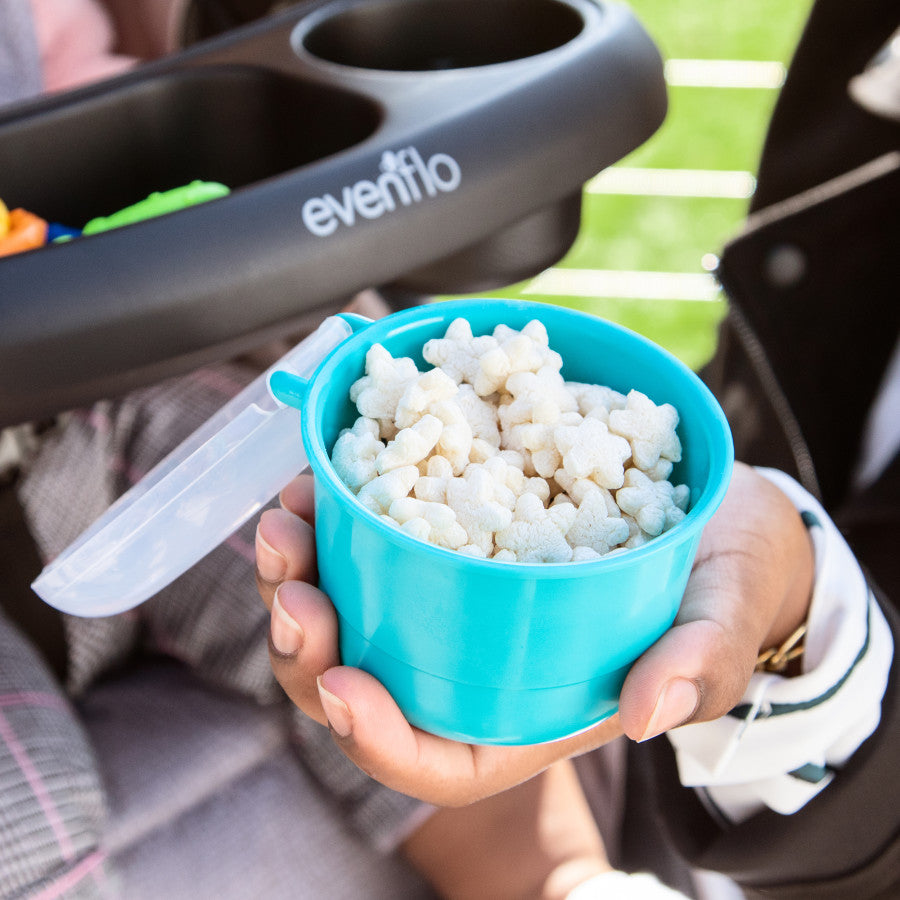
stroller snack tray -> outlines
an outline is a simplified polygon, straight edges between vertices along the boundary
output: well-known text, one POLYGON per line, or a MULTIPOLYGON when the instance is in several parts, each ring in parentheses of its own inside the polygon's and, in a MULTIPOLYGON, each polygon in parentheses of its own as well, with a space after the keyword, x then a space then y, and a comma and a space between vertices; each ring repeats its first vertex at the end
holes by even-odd
POLYGON ((0 426, 39 417, 135 387, 253 346, 310 318, 321 319, 361 288, 393 284, 422 293, 470 292, 522 280, 561 258, 578 232, 581 185, 640 144, 660 125, 667 107, 661 60, 652 42, 627 7, 603 0, 331 0, 306 3, 100 84, 12 107, 0 116, 0 198, 52 221, 78 227, 162 191, 200 180, 228 185, 228 195, 163 216, 0 259, 0 426))

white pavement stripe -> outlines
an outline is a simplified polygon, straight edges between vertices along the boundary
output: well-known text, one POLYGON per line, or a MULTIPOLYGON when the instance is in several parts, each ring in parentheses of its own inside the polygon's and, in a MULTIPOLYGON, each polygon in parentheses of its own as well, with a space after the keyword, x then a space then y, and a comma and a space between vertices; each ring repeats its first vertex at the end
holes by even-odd
POLYGON ((744 171, 640 168, 614 166, 605 170, 588 182, 585 187, 588 193, 743 199, 752 196, 756 183, 752 173, 744 171))
POLYGON ((771 61, 703 59, 671 59, 666 61, 664 70, 667 83, 674 86, 733 88, 752 88, 775 89, 780 88, 785 80, 786 68, 781 62, 771 61))
POLYGON ((720 289, 713 275, 698 273, 652 272, 642 271, 551 268, 534 278, 524 290, 525 294, 556 296, 697 301, 716 301, 720 299, 720 289))

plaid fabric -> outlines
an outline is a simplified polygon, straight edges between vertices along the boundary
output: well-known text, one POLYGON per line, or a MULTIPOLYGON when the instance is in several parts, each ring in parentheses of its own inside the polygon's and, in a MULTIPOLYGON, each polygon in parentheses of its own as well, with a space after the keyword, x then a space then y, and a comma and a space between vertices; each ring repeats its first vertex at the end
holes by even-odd
POLYGON ((67 699, 42 661, 12 625, 0 615, 0 819, 0 896, 5 898, 36 897, 98 898, 115 896, 100 845, 105 813, 104 797, 91 749, 67 699))
MULTIPOLYGON (((118 616, 95 619, 64 617, 69 652, 67 695, 82 697, 100 677, 144 653, 167 655, 186 664, 208 684, 249 697, 261 704, 285 704, 287 726, 300 761, 332 796, 349 823, 379 850, 392 850, 422 813, 423 804, 379 786, 346 760, 333 745, 327 731, 293 710, 270 671, 267 646, 268 615, 255 590, 253 540, 256 521, 251 520, 186 574, 137 609, 118 616)), ((196 371, 113 402, 101 402, 88 411, 70 413, 45 437, 20 486, 20 500, 41 553, 48 561, 61 551, 119 496, 257 374, 257 369, 235 364, 225 364, 196 371)), ((24 665, 9 678, 10 690, 36 691, 34 674, 24 665)), ((59 707, 53 714, 64 722, 71 742, 77 738, 79 727, 58 691, 59 707)), ((15 815, 24 820, 39 813, 38 797, 34 793, 15 815)), ((28 784, 20 771, 17 784, 28 784)), ((31 846, 20 857, 33 855, 31 846)))

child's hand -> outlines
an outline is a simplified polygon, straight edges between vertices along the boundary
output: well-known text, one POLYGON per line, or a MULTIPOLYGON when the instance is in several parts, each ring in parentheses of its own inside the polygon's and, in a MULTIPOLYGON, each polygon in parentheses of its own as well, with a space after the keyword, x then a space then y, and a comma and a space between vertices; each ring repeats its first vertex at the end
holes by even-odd
POLYGON ((441 738, 410 726, 384 687, 363 671, 339 665, 336 613, 327 597, 314 586, 316 575, 313 517, 313 480, 303 475, 281 492, 282 509, 264 512, 257 533, 258 589, 272 613, 270 652, 274 673, 293 702, 306 714, 322 724, 330 724, 333 736, 344 752, 365 771, 387 786, 442 806, 460 806, 486 797, 526 780, 556 761, 596 747, 621 734, 616 716, 576 738, 535 747, 495 747, 468 745, 441 738))
POLYGON ((781 641, 805 618, 813 579, 812 549, 806 531, 794 507, 775 486, 747 466, 738 465, 727 497, 705 531, 690 582, 674 626, 633 666, 621 693, 620 714, 573 738, 530 747, 494 747, 467 745, 443 739, 410 726, 386 690, 367 673, 339 665, 336 616, 328 598, 313 586, 316 578, 311 477, 303 475, 282 492, 283 509, 266 512, 260 520, 257 542, 260 593, 272 612, 272 667, 287 694, 307 715, 330 726, 337 744, 359 767, 387 786, 445 807, 466 804, 518 784, 558 760, 591 750, 623 733, 636 740, 646 739, 678 725, 721 717, 738 702, 751 675, 759 649, 781 641))

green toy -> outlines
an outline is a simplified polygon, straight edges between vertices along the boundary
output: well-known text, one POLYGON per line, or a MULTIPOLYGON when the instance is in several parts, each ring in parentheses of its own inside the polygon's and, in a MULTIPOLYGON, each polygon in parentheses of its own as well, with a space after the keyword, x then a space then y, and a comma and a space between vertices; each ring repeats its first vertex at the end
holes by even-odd
POLYGON ((94 218, 83 227, 82 235, 95 234, 169 213, 225 196, 230 193, 229 188, 220 183, 195 180, 189 184, 162 192, 154 192, 145 199, 108 216, 94 218))

